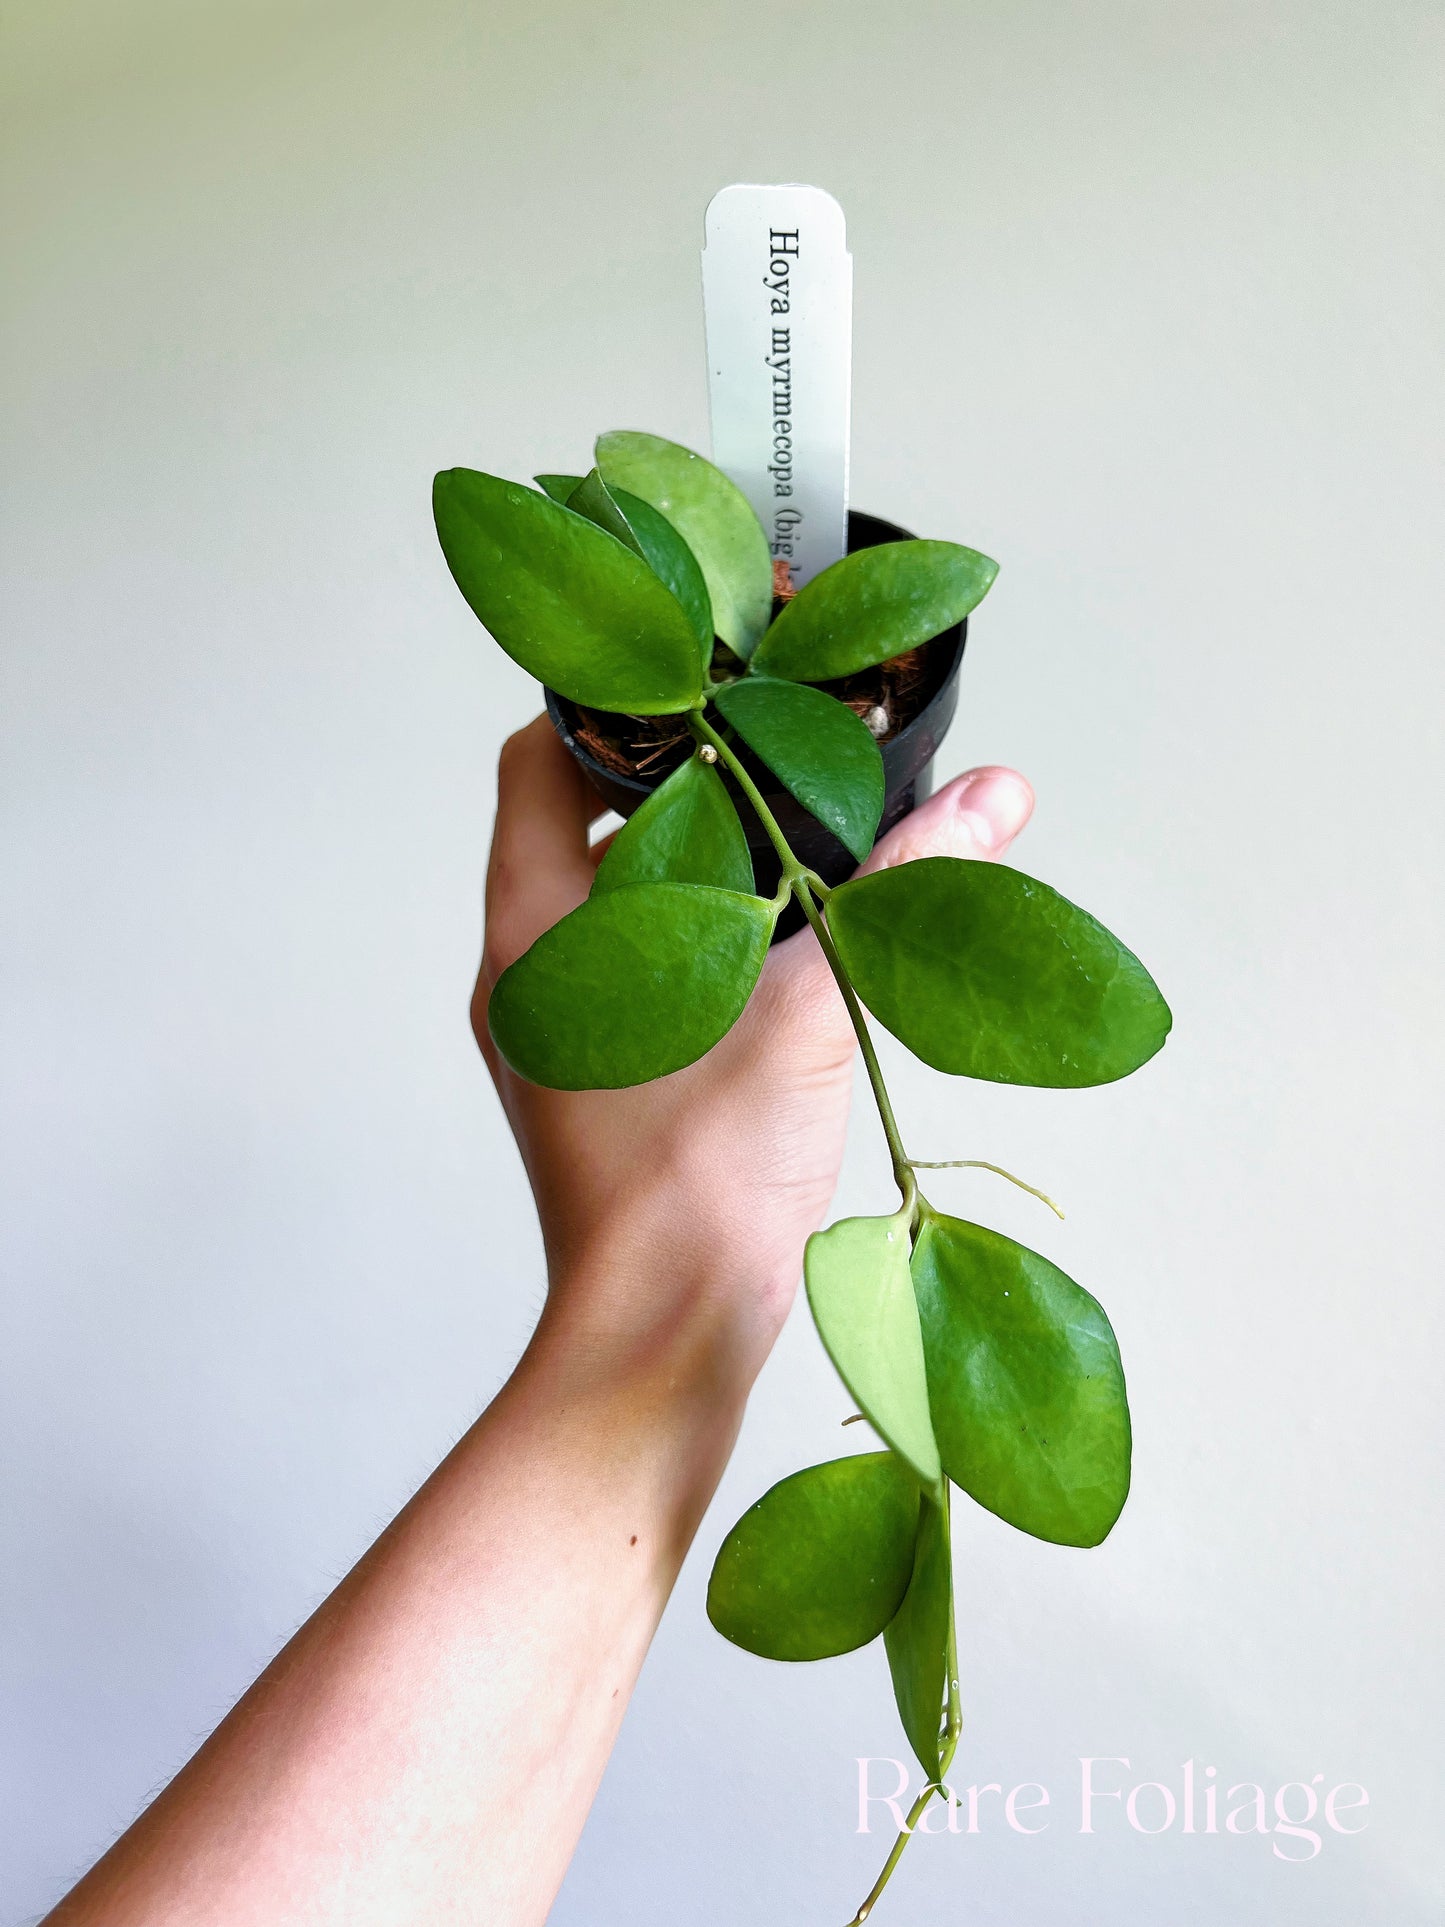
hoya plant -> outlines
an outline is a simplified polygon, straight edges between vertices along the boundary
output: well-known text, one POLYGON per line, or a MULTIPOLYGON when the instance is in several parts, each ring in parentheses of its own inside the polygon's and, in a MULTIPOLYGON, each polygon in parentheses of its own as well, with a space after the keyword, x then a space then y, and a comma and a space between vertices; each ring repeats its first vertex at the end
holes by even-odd
POLYGON ((857 1921, 869 1913, 927 1801, 943 1787, 961 1728, 950 1541, 951 1487, 1029 1535, 1064 1546, 1096 1547, 1118 1519, 1130 1484, 1131 1426, 1116 1338, 1101 1304, 1048 1259, 992 1229, 942 1213, 924 1195, 890 1103, 864 1009, 927 1065, 947 1075, 1056 1089, 1108 1084, 1144 1065, 1164 1044, 1171 1013, 1145 967, 1104 925, 1043 882, 1005 865, 933 856, 831 886, 795 855, 752 772, 760 765, 859 861, 871 850, 886 794, 879 744, 854 709, 820 687, 900 656, 957 625, 989 591, 996 563, 954 542, 902 539, 846 555, 778 607, 768 540, 743 494, 707 460, 652 434, 605 433, 586 476, 542 475, 537 489, 458 467, 435 478, 435 519, 445 558, 467 602, 507 654, 571 703, 633 717, 671 717, 692 750, 625 822, 598 868, 590 896, 503 973, 490 996, 489 1025, 498 1050, 523 1078, 567 1090, 626 1087, 670 1074, 710 1051, 744 1012, 784 909, 795 902, 817 938, 854 1025, 900 1196, 891 1215, 845 1217, 806 1243, 806 1293, 824 1348, 882 1447, 798 1470, 761 1497, 726 1537, 711 1575, 707 1610, 716 1629, 751 1653, 794 1662, 845 1654, 882 1636, 901 1722, 926 1782, 857 1921), (757 895, 744 820, 751 811, 782 867, 775 894, 757 895))

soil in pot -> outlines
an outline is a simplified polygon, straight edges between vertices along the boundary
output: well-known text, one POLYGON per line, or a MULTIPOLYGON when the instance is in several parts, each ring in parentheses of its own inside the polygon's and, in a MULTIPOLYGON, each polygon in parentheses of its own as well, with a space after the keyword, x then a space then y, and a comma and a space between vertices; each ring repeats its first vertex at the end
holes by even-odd
MULTIPOLYGON (((672 717, 636 717, 570 705, 573 712, 572 735, 598 764, 617 775, 650 784, 654 778, 659 782, 691 754, 692 735, 672 717)), ((920 712, 938 684, 927 659, 931 645, 924 644, 899 657, 849 677, 817 685, 849 706, 864 722, 880 745, 892 741, 920 712)), ((715 680, 737 673, 742 664, 720 640, 715 646, 712 671, 715 680)))

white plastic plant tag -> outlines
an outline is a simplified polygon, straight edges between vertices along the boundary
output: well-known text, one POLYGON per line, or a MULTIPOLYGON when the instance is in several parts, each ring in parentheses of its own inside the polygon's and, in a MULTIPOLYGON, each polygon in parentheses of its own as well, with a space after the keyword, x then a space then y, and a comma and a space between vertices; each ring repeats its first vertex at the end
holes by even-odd
POLYGON ((814 186, 737 184, 720 189, 707 207, 702 261, 713 459, 745 493, 767 533, 774 562, 788 565, 780 587, 799 588, 846 552, 851 381, 852 268, 842 211, 832 196, 814 186))

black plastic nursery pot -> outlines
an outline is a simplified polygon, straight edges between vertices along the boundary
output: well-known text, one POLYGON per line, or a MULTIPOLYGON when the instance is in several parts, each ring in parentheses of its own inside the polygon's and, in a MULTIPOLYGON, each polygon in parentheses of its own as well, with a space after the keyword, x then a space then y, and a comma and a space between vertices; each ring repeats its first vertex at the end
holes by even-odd
MULTIPOLYGON (((902 728, 879 743, 885 774, 885 800, 878 833, 880 837, 932 792, 932 761, 952 721, 957 705, 959 675, 968 632, 966 619, 923 645, 922 679, 912 696, 919 706, 902 728)), ((627 818, 691 751, 691 741, 680 741, 674 753, 659 755, 646 770, 630 776, 602 764, 577 734, 580 718, 578 707, 549 688, 545 692, 548 713, 558 733, 606 805, 627 818)), ((831 885, 845 880, 857 865, 845 846, 800 806, 743 744, 734 745, 798 858, 831 885)), ((759 894, 770 895, 777 889, 782 867, 766 833, 732 778, 723 772, 747 833, 759 894)), ((907 531, 881 518, 850 510, 848 552, 910 538, 907 531)), ((792 904, 779 925, 779 937, 800 926, 801 912, 792 904)), ((727 726, 711 711, 708 718, 720 729, 727 726)), ((836 694, 841 685, 823 685, 836 694)))

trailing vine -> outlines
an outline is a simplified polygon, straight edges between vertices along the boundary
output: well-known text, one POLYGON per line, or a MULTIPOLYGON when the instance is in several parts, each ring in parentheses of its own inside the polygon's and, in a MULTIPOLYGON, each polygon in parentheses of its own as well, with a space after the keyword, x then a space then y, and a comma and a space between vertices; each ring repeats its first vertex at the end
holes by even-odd
POLYGON ((820 944, 856 1034, 900 1195, 893 1214, 843 1219, 809 1239, 802 1259, 807 1295, 823 1345, 882 1449, 835 1458, 782 1479, 739 1520, 719 1550, 707 1593, 710 1620, 733 1643, 773 1660, 823 1659, 883 1639, 899 1715, 925 1781, 855 1924, 867 1919, 928 1802, 945 1788, 962 1727, 949 1534, 952 1486, 1029 1535, 1064 1545, 1097 1546, 1115 1524, 1128 1492, 1132 1435, 1118 1346, 1101 1305, 1046 1258, 991 1229, 941 1213, 920 1190, 918 1172, 943 1167, 907 1155, 864 1011, 937 1071, 1010 1084, 1072 1089, 1112 1082, 1143 1065, 1166 1041, 1171 1013, 1143 964, 1095 919, 1042 882, 1005 865, 932 857, 831 885, 797 857, 752 770, 761 766, 859 862, 871 849, 884 804, 884 769, 875 739, 853 711, 819 686, 890 660, 955 626, 984 598, 997 572, 989 558, 953 542, 900 540, 845 556, 773 612, 771 556, 762 530, 741 492, 703 458, 653 435, 604 434, 587 476, 539 476, 541 491, 461 468, 437 476, 433 505, 444 554, 462 593, 502 648, 562 697, 609 712, 677 718, 696 745, 619 830, 586 900, 502 974, 488 1016, 496 1047, 522 1077, 561 1089, 618 1088, 659 1078, 696 1060, 720 1040, 747 1006, 784 909, 795 903, 820 944), (782 872, 774 896, 758 896, 744 820, 751 811, 782 872))

